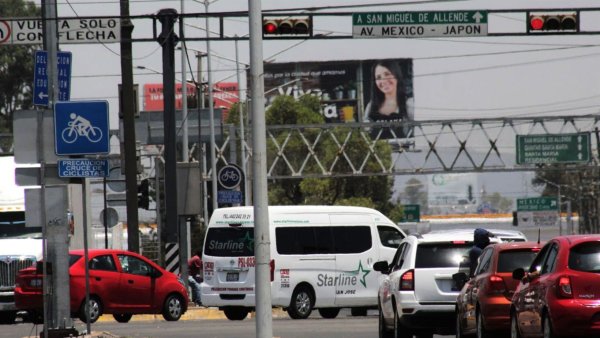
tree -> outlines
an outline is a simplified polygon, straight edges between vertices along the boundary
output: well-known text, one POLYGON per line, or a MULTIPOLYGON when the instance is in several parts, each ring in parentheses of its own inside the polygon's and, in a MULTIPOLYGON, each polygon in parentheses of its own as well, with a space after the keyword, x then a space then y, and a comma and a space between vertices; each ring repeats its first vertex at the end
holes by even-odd
POLYGON ((424 189, 423 183, 419 180, 415 178, 411 178, 406 182, 403 196, 406 201, 410 204, 416 204, 420 205, 421 212, 425 213, 427 209, 427 193, 424 189))
MULTIPOLYGON (((32 93, 34 65, 33 55, 35 50, 40 49, 40 46, 34 45, 9 45, 5 46, 0 46, 0 132, 12 132, 12 116, 15 111, 21 109, 28 109, 32 107, 32 93)), ((5 0, 0 7, 0 17, 7 18, 30 17, 41 17, 40 10, 33 2, 26 2, 22 0, 5 0)))
MULTIPOLYGON (((292 129, 294 125, 325 124, 324 119, 320 112, 321 104, 318 98, 306 94, 297 100, 289 96, 278 96, 267 109, 265 115, 266 125, 287 127, 269 131, 267 146, 268 163, 273 163, 274 156, 279 156, 281 148, 285 144, 285 160, 279 158, 273 168, 269 168, 273 176, 289 171, 288 165, 298 172, 302 167, 305 172, 319 172, 323 166, 335 176, 336 172, 351 172, 349 164, 344 158, 334 140, 345 139, 350 131, 346 128, 333 128, 325 131, 320 128, 296 130, 292 129), (309 147, 317 142, 317 147, 309 147)), ((388 176, 360 177, 298 178, 273 179, 269 181, 269 203, 285 205, 314 204, 337 205, 351 205, 373 207, 386 214, 396 206, 390 202, 392 181, 388 176)), ((362 159, 369 146, 357 130, 353 130, 343 149, 345 154, 351 159, 362 159)), ((376 150, 387 166, 391 164, 391 149, 385 140, 376 144, 376 150)), ((239 105, 233 105, 227 123, 239 123, 239 105)), ((379 165, 373 158, 365 166, 374 166, 379 165)))

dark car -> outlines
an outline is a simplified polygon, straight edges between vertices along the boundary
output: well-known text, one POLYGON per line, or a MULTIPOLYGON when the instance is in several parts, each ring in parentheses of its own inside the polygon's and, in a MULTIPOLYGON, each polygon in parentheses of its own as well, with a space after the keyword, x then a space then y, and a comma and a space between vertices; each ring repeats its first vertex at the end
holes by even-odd
MULTIPOLYGON (((162 314, 167 321, 177 321, 188 308, 188 294, 182 281, 174 274, 165 270, 150 260, 138 254, 123 250, 97 249, 88 251, 89 283, 89 322, 95 322, 103 313, 110 314, 119 322, 128 322, 134 314, 162 314)), ((39 318, 43 312, 43 298, 42 294, 43 284, 42 274, 35 266, 18 272, 15 293, 16 309, 28 311, 32 318, 39 318)), ((72 315, 84 321, 88 319, 85 312, 86 287, 84 254, 83 250, 70 251, 69 263, 70 287, 70 303, 72 315)))
MULTIPOLYGON (((509 243, 500 243, 487 246, 481 254, 474 276, 466 282, 457 298, 456 311, 456 337, 462 337, 468 335, 475 334, 479 337, 486 337, 493 333, 508 334, 510 327, 510 309, 512 296, 518 284, 512 277, 512 273, 515 269, 528 267, 541 249, 541 244, 534 242, 511 242, 509 243)), ((467 275, 463 273, 463 280, 467 279, 467 275)))
POLYGON ((513 277, 521 281, 512 299, 511 316, 511 338, 542 337, 600 337, 600 235, 570 235, 556 237, 548 242, 541 250, 527 271, 519 269, 513 273, 513 277))

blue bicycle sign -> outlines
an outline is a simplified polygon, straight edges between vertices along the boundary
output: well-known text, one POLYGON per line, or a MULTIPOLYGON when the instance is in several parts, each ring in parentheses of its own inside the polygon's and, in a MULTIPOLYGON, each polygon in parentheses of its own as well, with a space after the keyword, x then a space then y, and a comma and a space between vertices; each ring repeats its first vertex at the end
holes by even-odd
POLYGON ((241 169, 235 165, 230 164, 223 167, 219 170, 217 178, 219 183, 223 188, 231 190, 237 188, 240 184, 242 180, 243 175, 241 169))
POLYGON ((56 102, 54 111, 55 149, 57 155, 107 154, 110 150, 109 141, 109 128, 108 105, 108 101, 88 101, 74 102, 70 101, 68 102, 56 102))

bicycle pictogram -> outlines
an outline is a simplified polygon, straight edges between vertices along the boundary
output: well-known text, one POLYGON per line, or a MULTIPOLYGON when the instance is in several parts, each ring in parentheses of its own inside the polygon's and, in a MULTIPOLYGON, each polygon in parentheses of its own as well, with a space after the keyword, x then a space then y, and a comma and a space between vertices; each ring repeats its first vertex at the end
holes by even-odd
POLYGON ((226 181, 238 181, 239 179, 239 175, 233 170, 223 170, 223 172, 221 174, 221 180, 226 181))
POLYGON ((97 127, 92 125, 90 121, 81 116, 71 112, 70 117, 71 121, 68 122, 67 127, 63 130, 61 134, 62 140, 66 143, 71 144, 75 142, 79 137, 86 137, 90 142, 94 143, 99 142, 102 138, 102 130, 97 127))

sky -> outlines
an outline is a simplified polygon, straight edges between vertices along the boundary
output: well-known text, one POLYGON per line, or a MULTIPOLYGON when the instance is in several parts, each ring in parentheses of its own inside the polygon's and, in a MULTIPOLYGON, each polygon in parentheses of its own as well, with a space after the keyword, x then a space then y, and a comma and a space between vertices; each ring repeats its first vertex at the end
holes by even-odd
MULTIPOLYGON (((563 36, 522 36, 402 39, 368 39, 263 41, 263 55, 268 59, 277 62, 389 58, 413 58, 415 115, 416 120, 435 120, 508 117, 537 117, 571 115, 598 114, 600 102, 600 69, 597 65, 600 53, 597 34, 563 36)), ((560 0, 385 1, 369 0, 264 0, 262 10, 320 8, 317 12, 345 12, 479 10, 554 8, 592 8, 596 1, 560 0), (348 5, 362 5, 352 9, 348 5)), ((112 128, 117 129, 118 85, 120 81, 120 44, 96 44, 74 45, 63 44, 60 49, 73 52, 71 100, 109 100, 112 128)), ((133 45, 134 84, 161 83, 162 52, 157 42, 144 42, 133 45)), ((211 41, 211 81, 235 81, 236 44, 232 41, 211 41)), ((119 15, 119 0, 58 0, 58 17, 81 16, 119 15)), ((182 0, 130 0, 131 15, 148 15, 164 8, 174 8, 181 12, 182 0)), ((525 15, 498 14, 489 18, 488 30, 499 32, 525 29, 525 15)), ((347 16, 315 21, 315 33, 352 32, 351 18, 347 16)), ((247 0, 212 0, 208 6, 209 12, 245 11, 249 8, 247 0)), ((186 44, 190 61, 187 78, 191 79, 197 68, 195 50, 206 52, 206 42, 191 41, 186 44)), ((242 36, 248 33, 247 18, 225 21, 226 34, 242 36)), ((600 31, 600 10, 588 13, 581 20, 582 29, 600 31)), ((186 20, 186 36, 205 36, 204 19, 186 20)), ((204 0, 183 0, 184 13, 205 13, 204 0)), ((133 37, 151 37, 152 31, 150 20, 136 24, 133 37)), ((239 41, 238 46, 239 60, 242 65, 250 63, 248 41, 239 41)), ((181 79, 181 56, 179 50, 175 54, 177 78, 181 79)), ((514 179, 516 186, 523 186, 523 178, 514 179)), ((217 21, 210 21, 211 31, 217 27, 217 21)), ((242 92, 246 88, 245 77, 242 73, 242 92)))

